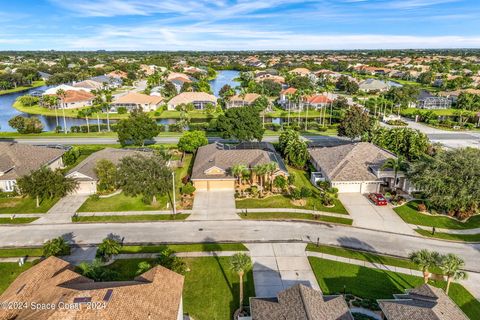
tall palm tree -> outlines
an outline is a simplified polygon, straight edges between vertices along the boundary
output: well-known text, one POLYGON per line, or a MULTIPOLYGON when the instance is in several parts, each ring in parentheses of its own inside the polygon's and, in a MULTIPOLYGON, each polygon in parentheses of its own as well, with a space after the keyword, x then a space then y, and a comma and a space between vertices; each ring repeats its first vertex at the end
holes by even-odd
POLYGON ((261 190, 262 194, 263 194, 264 183, 264 179, 267 172, 267 168, 266 165, 259 165, 261 164, 254 166, 253 171, 254 171, 256 176, 259 178, 261 190))
POLYGON ((61 89, 57 90, 56 94, 59 98, 61 102, 63 118, 64 126, 64 132, 66 135, 67 131, 66 126, 65 107, 65 102, 66 94, 65 90, 61 89))
POLYGON ((269 180, 270 191, 272 191, 273 185, 273 179, 274 181, 273 175, 277 169, 277 165, 275 162, 271 162, 265 165, 269 180))
POLYGON ((246 168, 246 166, 244 165, 238 164, 240 165, 234 165, 231 170, 232 173, 235 178, 236 178, 239 185, 241 184, 241 179, 242 175, 246 168))
POLYGON ((239 308, 242 309, 243 307, 243 278, 245 271, 247 271, 250 267, 251 269, 251 260, 249 256, 244 253, 237 253, 231 257, 230 260, 230 265, 231 269, 239 275, 239 285, 240 291, 239 308))
POLYGON ((103 91, 105 95, 105 102, 107 113, 107 129, 110 133, 110 131, 109 112, 111 104, 113 100, 112 90, 106 87, 105 88, 103 91))
POLYGON ((399 171, 405 171, 407 168, 408 164, 403 156, 399 156, 396 158, 390 158, 386 160, 382 166, 382 169, 392 169, 394 172, 394 179, 393 186, 395 190, 396 188, 398 175, 399 171))
POLYGON ((450 285, 452 281, 467 279, 467 273, 460 270, 465 264, 463 259, 454 254, 448 254, 440 257, 440 267, 442 270, 444 275, 447 276, 447 285, 445 291, 448 296, 448 294, 450 285))
POLYGON ((409 259, 414 263, 422 270, 424 279, 424 283, 427 283, 430 275, 429 269, 430 269, 438 264, 440 256, 438 252, 430 251, 426 249, 421 250, 412 252, 409 256, 409 259))

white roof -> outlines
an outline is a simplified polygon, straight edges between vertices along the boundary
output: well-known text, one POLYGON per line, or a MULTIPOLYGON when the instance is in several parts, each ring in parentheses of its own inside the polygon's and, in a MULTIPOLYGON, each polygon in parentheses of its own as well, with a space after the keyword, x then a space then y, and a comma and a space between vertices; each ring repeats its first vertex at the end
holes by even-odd
POLYGON ((69 90, 78 91, 88 91, 83 88, 70 86, 71 85, 62 84, 61 85, 48 89, 42 94, 47 95, 52 95, 56 94, 58 90, 62 89, 65 91, 69 90))

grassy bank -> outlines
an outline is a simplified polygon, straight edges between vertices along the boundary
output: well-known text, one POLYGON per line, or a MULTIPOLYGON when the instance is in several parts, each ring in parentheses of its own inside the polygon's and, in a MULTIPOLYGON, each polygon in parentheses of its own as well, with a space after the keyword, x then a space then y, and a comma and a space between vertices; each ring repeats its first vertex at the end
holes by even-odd
POLYGON ((353 221, 352 219, 335 217, 322 215, 315 215, 307 213, 280 212, 279 212, 247 212, 246 214, 244 213, 238 214, 242 219, 253 220, 277 220, 275 219, 284 220, 303 220, 325 222, 343 224, 348 225, 352 225, 353 221))
POLYGON ((37 81, 33 81, 31 86, 20 86, 15 88, 4 90, 0 90, 0 95, 4 95, 14 93, 25 91, 35 88, 45 85, 45 81, 41 80, 37 81))

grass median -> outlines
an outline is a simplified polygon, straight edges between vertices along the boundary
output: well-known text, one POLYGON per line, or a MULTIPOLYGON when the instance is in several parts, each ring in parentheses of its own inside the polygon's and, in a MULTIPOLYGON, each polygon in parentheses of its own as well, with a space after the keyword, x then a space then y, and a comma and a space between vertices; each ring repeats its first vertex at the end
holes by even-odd
POLYGON ((154 215, 123 215, 101 216, 76 216, 72 217, 72 222, 77 223, 84 223, 107 222, 117 223, 126 222, 154 221, 179 220, 185 220, 190 214, 156 214, 154 215))
POLYGON ((13 218, 15 219, 7 218, 0 218, 0 224, 27 224, 32 222, 38 219, 39 218, 13 218))
POLYGON ((41 248, 0 248, 0 258, 22 257, 27 256, 35 257, 39 257, 43 255, 43 249, 41 248))
POLYGON ((240 213, 239 215, 242 219, 251 220, 277 220, 275 219, 284 220, 303 220, 325 222, 334 223, 348 225, 352 225, 353 221, 352 219, 336 217, 329 216, 317 214, 302 213, 288 212, 249 212, 245 213, 240 213))
POLYGON ((480 242, 480 234, 457 234, 441 233, 437 232, 433 235, 432 236, 432 232, 428 230, 416 229, 415 231, 423 236, 433 238, 447 240, 455 241, 468 242, 480 242))
POLYGON ((149 245, 129 245, 123 246, 120 252, 121 253, 131 254, 136 253, 157 253, 167 248, 168 248, 176 252, 195 252, 218 251, 249 251, 243 244, 239 243, 195 243, 193 244, 171 244, 149 245))

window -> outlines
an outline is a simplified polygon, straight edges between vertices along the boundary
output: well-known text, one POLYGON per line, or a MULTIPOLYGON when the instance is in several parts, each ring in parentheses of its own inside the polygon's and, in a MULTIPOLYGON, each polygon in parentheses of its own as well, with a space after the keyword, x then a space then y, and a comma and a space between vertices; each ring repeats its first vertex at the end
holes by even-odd
POLYGON ((10 192, 14 191, 14 189, 16 184, 14 180, 7 180, 5 183, 5 191, 10 192))

